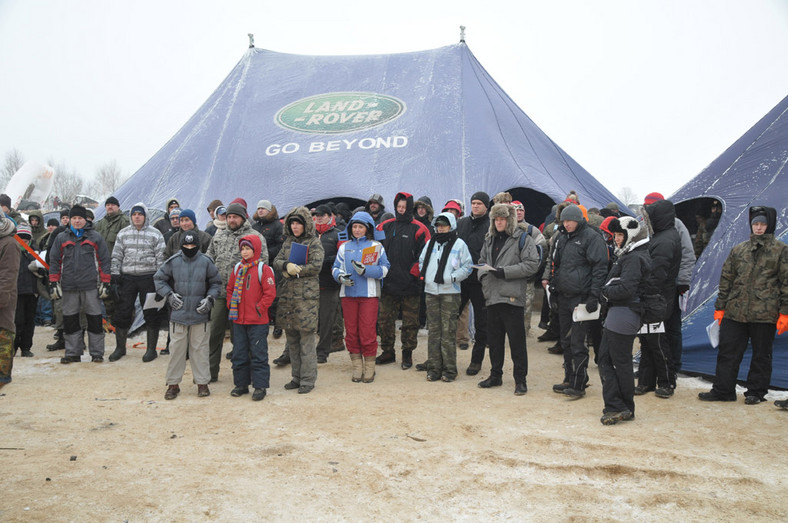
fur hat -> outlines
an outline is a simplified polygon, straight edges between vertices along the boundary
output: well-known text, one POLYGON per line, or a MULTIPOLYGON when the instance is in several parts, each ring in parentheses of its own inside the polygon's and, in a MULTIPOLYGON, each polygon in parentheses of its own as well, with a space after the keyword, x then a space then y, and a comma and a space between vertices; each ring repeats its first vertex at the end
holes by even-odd
POLYGON ((513 200, 512 195, 508 192, 498 192, 493 198, 494 204, 503 203, 511 203, 513 200))
POLYGON ((610 232, 615 233, 625 233, 625 240, 622 246, 616 248, 616 254, 619 255, 629 250, 630 246, 648 237, 648 232, 646 227, 637 219, 629 216, 625 216, 620 218, 612 220, 609 225, 610 232))
POLYGON ((507 224, 504 232, 510 236, 514 234, 517 225, 515 208, 507 203, 493 205, 490 211, 490 229, 489 227, 488 237, 491 237, 497 233, 497 230, 495 226, 495 218, 507 218, 507 224))
POLYGON ((585 221, 582 210, 576 205, 571 204, 565 208, 561 211, 560 218, 561 221, 575 221, 581 223, 585 221))

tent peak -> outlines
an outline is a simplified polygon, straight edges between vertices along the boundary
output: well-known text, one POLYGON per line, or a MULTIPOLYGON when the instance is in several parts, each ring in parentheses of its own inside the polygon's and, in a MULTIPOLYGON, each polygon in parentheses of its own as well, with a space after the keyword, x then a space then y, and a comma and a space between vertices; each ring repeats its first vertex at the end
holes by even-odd
POLYGON ((254 37, 253 33, 248 33, 249 42, 249 46, 248 46, 251 50, 251 48, 255 48, 254 41, 254 37))
POLYGON ((465 43, 465 31, 466 27, 464 25, 460 25, 460 43, 465 43))

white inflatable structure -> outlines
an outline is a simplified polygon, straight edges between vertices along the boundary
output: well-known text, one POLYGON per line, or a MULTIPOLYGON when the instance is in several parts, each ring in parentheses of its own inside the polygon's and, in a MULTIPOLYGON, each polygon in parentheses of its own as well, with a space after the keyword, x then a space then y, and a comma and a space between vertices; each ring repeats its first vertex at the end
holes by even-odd
POLYGON ((12 208, 18 208, 23 201, 28 202, 34 202, 42 206, 48 197, 52 189, 55 172, 53 168, 45 164, 41 164, 34 161, 27 161, 13 176, 8 183, 4 191, 10 198, 12 203, 12 208))

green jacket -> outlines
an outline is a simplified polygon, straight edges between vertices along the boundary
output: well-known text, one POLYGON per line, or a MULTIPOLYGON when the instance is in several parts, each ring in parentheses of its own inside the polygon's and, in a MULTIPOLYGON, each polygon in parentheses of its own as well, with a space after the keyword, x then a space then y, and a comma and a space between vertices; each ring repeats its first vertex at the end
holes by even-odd
POLYGON ((764 234, 760 236, 751 235, 750 239, 733 247, 723 266, 719 286, 719 291, 715 306, 715 310, 725 310, 725 318, 744 323, 776 323, 780 314, 788 314, 788 245, 774 238, 774 234, 764 234))
POLYGON ((120 230, 130 225, 130 220, 123 212, 119 212, 112 216, 106 215, 96 223, 94 228, 102 237, 107 245, 109 252, 112 253, 117 236, 120 230))
POLYGON ((277 325, 287 330, 317 331, 320 287, 318 276, 321 270, 324 256, 324 251, 320 239, 316 234, 315 227, 309 210, 305 207, 297 207, 290 211, 284 220, 285 240, 273 263, 274 270, 282 274, 283 278, 277 289, 279 300, 277 311, 277 325), (304 244, 308 246, 308 258, 300 273, 297 277, 290 277, 287 273, 286 269, 293 243, 304 244), (298 215, 305 224, 304 234, 297 238, 293 236, 290 230, 290 222, 298 215))

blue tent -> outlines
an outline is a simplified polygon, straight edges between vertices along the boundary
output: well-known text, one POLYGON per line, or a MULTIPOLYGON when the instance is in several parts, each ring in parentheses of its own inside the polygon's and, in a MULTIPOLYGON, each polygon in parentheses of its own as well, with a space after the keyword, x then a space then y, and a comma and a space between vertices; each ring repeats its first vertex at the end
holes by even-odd
MULTIPOLYGON (((696 177, 676 192, 670 199, 676 204, 677 213, 692 230, 695 216, 708 200, 715 199, 722 203, 723 211, 707 247, 698 259, 694 271, 687 309, 683 318, 684 353, 681 370, 712 376, 715 372, 717 351, 711 347, 705 330, 712 320, 721 268, 732 247, 749 238, 748 208, 753 205, 764 205, 776 208, 778 221, 775 236, 783 241, 788 240, 788 169, 788 96, 774 108, 696 177)), ((788 388, 788 332, 776 338, 774 347, 772 385, 781 388, 788 388)), ((747 351, 740 370, 739 379, 746 380, 751 351, 747 351)))
POLYGON ((428 51, 383 55, 353 56, 304 56, 250 48, 225 80, 171 140, 115 192, 123 209, 140 200, 159 208, 172 196, 198 212, 216 197, 227 203, 240 195, 253 207, 259 199, 269 199, 283 212, 296 205, 345 200, 355 205, 364 202, 374 193, 381 193, 389 207, 398 191, 430 196, 436 208, 455 197, 465 202, 479 189, 492 195, 506 189, 525 203, 527 220, 540 224, 554 202, 561 202, 570 190, 576 190, 585 207, 601 207, 612 201, 627 208, 547 136, 516 105, 481 66, 464 42, 428 51))

